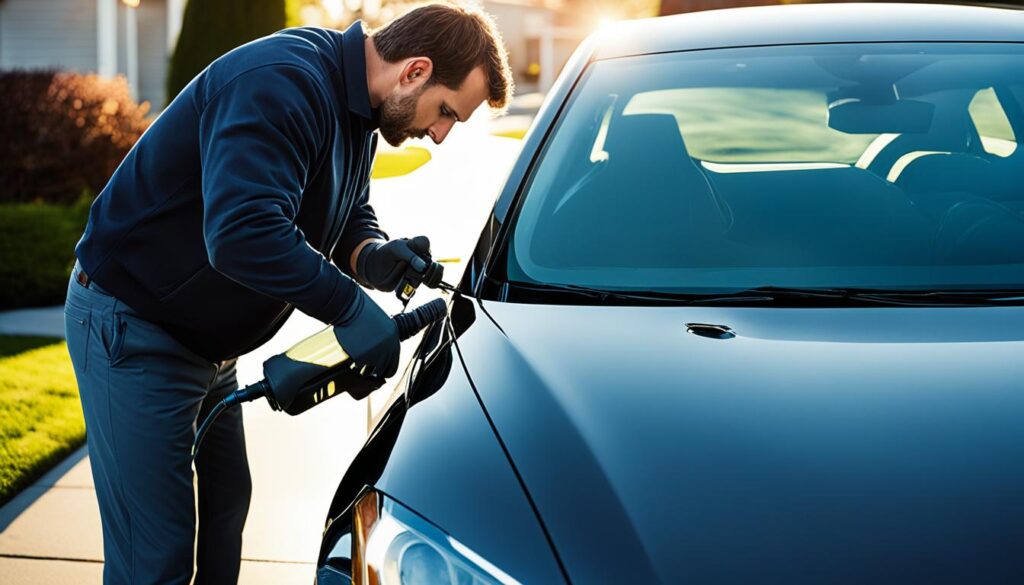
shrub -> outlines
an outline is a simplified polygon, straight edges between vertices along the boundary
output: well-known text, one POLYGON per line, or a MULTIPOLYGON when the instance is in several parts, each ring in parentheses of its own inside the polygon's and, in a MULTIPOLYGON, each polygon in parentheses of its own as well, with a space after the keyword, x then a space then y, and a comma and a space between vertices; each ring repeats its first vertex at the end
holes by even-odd
POLYGON ((170 64, 167 81, 168 103, 197 75, 216 58, 236 47, 284 28, 289 24, 290 1, 286 0, 189 0, 184 11, 182 26, 170 64))
POLYGON ((71 72, 13 70, 0 73, 0 142, 0 202, 30 202, 73 203, 85 192, 98 193, 123 158, 148 126, 147 115, 149 103, 138 104, 131 98, 128 86, 123 78, 110 79, 71 72))
POLYGON ((60 304, 64 301, 69 275, 74 262, 74 247, 83 232, 87 218, 89 199, 84 199, 72 206, 46 204, 0 204, 0 310, 18 307, 60 304))

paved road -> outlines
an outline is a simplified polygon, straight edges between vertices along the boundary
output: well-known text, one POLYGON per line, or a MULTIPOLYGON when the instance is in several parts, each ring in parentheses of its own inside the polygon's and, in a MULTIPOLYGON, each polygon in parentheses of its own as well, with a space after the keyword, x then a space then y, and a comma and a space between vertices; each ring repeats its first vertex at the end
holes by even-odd
MULTIPOLYGON (((367 402, 357 403, 345 395, 295 418, 273 412, 261 401, 243 406, 248 450, 254 485, 251 509, 244 536, 241 583, 310 584, 325 513, 338 482, 366 436, 368 416, 367 402)), ((409 176, 374 181, 371 199, 386 230, 392 238, 425 234, 431 238, 435 257, 462 257, 471 250, 504 177, 519 147, 518 141, 488 136, 490 125, 481 111, 465 125, 456 129, 442 147, 420 143, 432 151, 432 161, 409 176)), ((15 585, 34 583, 99 583, 102 575, 102 548, 98 510, 85 447, 0 510, 0 583, 15 585)), ((260 379, 262 361, 323 326, 304 314, 295 314, 278 334, 263 347, 239 360, 239 378, 242 385, 260 379)), ((0 315, 0 333, 62 334, 60 307, 0 315)), ((392 314, 400 310, 399 302, 389 295, 374 293, 374 297, 392 314)), ((369 403, 378 409, 391 388, 383 388, 369 403)), ((462 270, 460 266, 446 268, 446 280, 452 282, 462 270)), ((424 303, 437 293, 422 291, 412 304, 424 303)))

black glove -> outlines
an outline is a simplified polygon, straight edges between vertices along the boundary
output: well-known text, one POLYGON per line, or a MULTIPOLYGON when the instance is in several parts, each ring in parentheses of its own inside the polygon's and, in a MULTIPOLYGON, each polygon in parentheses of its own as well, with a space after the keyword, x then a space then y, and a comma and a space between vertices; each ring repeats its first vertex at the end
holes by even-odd
POLYGON ((394 320, 390 317, 361 289, 355 287, 356 295, 350 308, 334 326, 334 333, 339 343, 352 360, 355 372, 376 388, 383 384, 385 379, 395 374, 399 363, 400 343, 398 328, 394 320))
POLYGON ((429 239, 425 236, 418 236, 411 239, 402 239, 392 240, 385 243, 375 242, 368 244, 361 250, 356 262, 356 272, 364 283, 378 290, 392 292, 397 288, 402 277, 410 266, 418 273, 424 273, 431 264, 430 246, 429 239))

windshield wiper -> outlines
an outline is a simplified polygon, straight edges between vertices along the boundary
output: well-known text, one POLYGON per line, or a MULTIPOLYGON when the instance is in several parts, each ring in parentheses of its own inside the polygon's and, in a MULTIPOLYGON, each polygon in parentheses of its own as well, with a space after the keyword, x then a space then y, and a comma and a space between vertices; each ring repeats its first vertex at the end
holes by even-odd
POLYGON ((1024 304, 1024 291, 910 291, 875 289, 765 286, 720 293, 702 293, 608 290, 569 284, 532 284, 517 282, 494 282, 511 290, 539 295, 568 295, 578 300, 586 300, 600 304, 614 302, 673 305, 770 305, 794 307, 819 306, 826 307, 876 305, 917 306, 978 306, 1008 304, 1024 304))
POLYGON ((500 284, 508 286, 511 290, 543 294, 549 293, 571 295, 577 299, 584 299, 603 304, 616 301, 634 303, 638 301, 648 304, 683 305, 750 304, 758 305, 769 304, 782 304, 788 306, 801 306, 814 305, 831 306, 857 304, 865 302, 891 304, 879 299, 854 300, 845 290, 822 288, 792 288, 768 286, 721 293, 699 293, 659 291, 631 291, 600 289, 570 284, 532 284, 513 282, 500 284))
POLYGON ((764 286, 716 296, 711 296, 693 301, 696 304, 714 304, 756 302, 802 302, 800 304, 847 305, 877 304, 913 306, 979 306, 1002 303, 1024 302, 1024 291, 913 291, 847 288, 811 288, 764 286))
POLYGON ((916 291, 886 290, 876 290, 864 289, 850 291, 858 298, 864 298, 908 305, 934 305, 977 306, 1024 303, 1024 291, 1016 290, 964 290, 960 291, 940 290, 916 291))
POLYGON ((850 299, 848 292, 842 289, 822 288, 803 288, 768 286, 762 286, 733 292, 711 295, 704 295, 692 302, 696 304, 741 303, 749 302, 764 303, 773 303, 783 300, 790 301, 799 300, 812 302, 829 301, 841 301, 850 299))
POLYGON ((518 282, 500 282, 494 279, 495 283, 508 287, 512 290, 545 294, 550 293, 567 295, 594 300, 603 303, 610 301, 641 301, 645 303, 668 304, 685 304, 691 301, 688 295, 681 295, 673 293, 643 292, 635 292, 600 289, 568 284, 530 284, 518 282))

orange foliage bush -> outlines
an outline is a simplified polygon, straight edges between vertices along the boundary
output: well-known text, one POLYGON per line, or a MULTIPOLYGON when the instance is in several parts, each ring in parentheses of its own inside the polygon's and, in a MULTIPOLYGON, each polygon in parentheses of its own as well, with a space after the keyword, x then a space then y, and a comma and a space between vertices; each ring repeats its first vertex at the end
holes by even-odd
POLYGON ((138 105, 132 98, 126 81, 120 77, 113 79, 71 72, 13 70, 0 73, 0 202, 29 202, 74 203, 85 193, 98 193, 121 161, 147 127, 148 101, 138 105))

